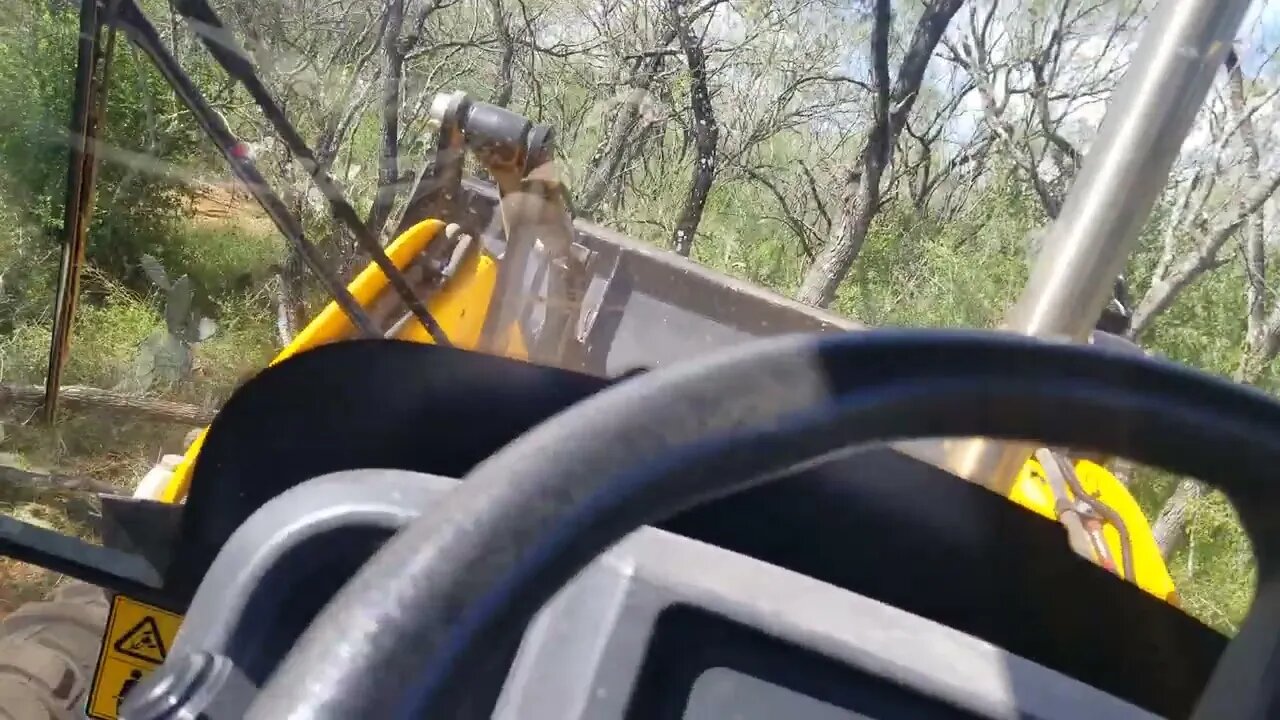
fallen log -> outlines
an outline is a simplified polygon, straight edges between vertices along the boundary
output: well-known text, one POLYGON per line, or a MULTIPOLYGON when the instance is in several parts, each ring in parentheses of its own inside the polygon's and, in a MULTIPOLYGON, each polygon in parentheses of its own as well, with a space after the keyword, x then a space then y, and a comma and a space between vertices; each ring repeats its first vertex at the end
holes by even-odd
POLYGON ((52 473, 47 474, 28 471, 8 466, 0 465, 0 485, 40 491, 56 490, 63 491, 77 491, 97 493, 118 494, 122 492, 121 488, 106 482, 85 478, 52 473))
MULTIPOLYGON (((68 409, 101 411, 141 419, 197 426, 208 425, 217 411, 190 404, 152 398, 132 396, 87 386, 68 386, 60 389, 59 396, 60 403, 68 409)), ((12 385, 0 384, 0 414, 7 414, 12 406, 38 407, 43 403, 44 387, 30 385, 12 385)))

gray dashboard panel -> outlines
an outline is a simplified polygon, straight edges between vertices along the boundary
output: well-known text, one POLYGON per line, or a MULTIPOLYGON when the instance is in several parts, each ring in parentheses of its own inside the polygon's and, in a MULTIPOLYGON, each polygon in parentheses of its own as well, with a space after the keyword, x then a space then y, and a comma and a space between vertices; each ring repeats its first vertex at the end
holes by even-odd
MULTIPOLYGON (((500 720, 618 720, 624 717, 660 617, 669 607, 694 607, 954 707, 976 717, 1113 720, 1156 716, 1096 689, 968 635, 857 594, 748 557, 656 529, 644 528, 629 536, 586 569, 545 606, 527 630, 493 715, 500 720)), ((345 524, 353 535, 374 529, 387 534, 410 521, 453 486, 454 480, 405 472, 372 470, 337 473, 308 481, 262 507, 228 541, 198 592, 171 655, 208 651, 238 662, 263 662, 261 645, 281 645, 280 637, 268 642, 249 642, 272 630, 260 620, 289 605, 291 593, 308 593, 286 582, 326 559, 306 550, 334 540, 345 524)), ((736 694, 766 694, 749 705, 760 711, 777 702, 787 707, 786 720, 851 720, 859 715, 739 676, 736 694)), ((708 720, 707 714, 720 716, 714 703, 687 712, 686 720, 708 720)), ((313 599, 317 610, 327 596, 313 599)))
MULTIPOLYGON (((633 534, 590 567, 545 607, 527 634, 497 708, 496 719, 559 718, 578 720, 613 720, 623 715, 659 613, 675 604, 698 607, 952 705, 981 718, 1107 719, 1156 717, 1096 689, 965 634, 873 600, 754 559, 648 527, 633 534)), ((788 720, 810 720, 805 716, 793 716, 788 720)))
POLYGON ((800 718, 804 720, 873 720, 866 716, 727 668, 716 667, 703 673, 695 682, 690 692, 682 720, 723 720, 728 717, 737 720, 774 720, 778 718, 800 718))
POLYGON ((301 571, 335 571, 335 556, 317 551, 316 543, 327 540, 340 545, 357 530, 378 529, 388 536, 421 514, 430 503, 456 484, 456 480, 412 472, 385 470, 341 471, 315 478, 290 489, 257 510, 233 534, 210 567, 192 601, 173 648, 175 653, 203 651, 229 655, 235 641, 255 619, 255 612, 249 605, 260 585, 285 584, 297 578, 301 571))

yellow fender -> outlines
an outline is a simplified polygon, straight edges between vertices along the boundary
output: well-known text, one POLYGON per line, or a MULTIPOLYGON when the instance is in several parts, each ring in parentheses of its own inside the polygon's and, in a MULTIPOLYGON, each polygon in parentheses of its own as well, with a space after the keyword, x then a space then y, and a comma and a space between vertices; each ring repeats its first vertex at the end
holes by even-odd
MULTIPOLYGON (((1178 599, 1173 581, 1157 545, 1149 523, 1135 500, 1124 485, 1105 467, 1086 460, 1078 460, 1074 465, 1077 477, 1083 490, 1111 508, 1121 517, 1128 531, 1133 556, 1134 578, 1125 578, 1160 599, 1178 605, 1178 599)), ((1024 465, 1009 497, 1012 501, 1057 522, 1054 494, 1040 463, 1033 458, 1024 465)), ((1122 547, 1119 532, 1107 522, 1103 527, 1103 534, 1112 558, 1122 558, 1122 547)), ((1123 578, 1124 572, 1122 565, 1115 570, 1123 578)))

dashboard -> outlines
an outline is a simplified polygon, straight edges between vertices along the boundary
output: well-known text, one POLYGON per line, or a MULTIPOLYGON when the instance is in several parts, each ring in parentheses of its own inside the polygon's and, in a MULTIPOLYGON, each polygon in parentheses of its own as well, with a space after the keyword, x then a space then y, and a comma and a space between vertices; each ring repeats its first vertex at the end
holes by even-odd
MULTIPOLYGON (((1081 682, 961 632, 830 584, 733 552, 655 528, 643 528, 595 561, 537 614, 512 657, 496 649, 494 682, 502 690, 491 716, 498 719, 629 720, 794 720, 1028 718, 1147 719, 1157 716, 1081 682)), ((193 601, 172 654, 206 652, 231 658, 259 687, 314 614, 378 542, 448 493, 455 480, 407 472, 368 470, 337 473, 302 483, 261 508, 228 540, 193 601)))
POLYGON ((743 623, 738 623, 709 611, 686 605, 670 607, 660 615, 627 712, 630 718, 681 718, 685 720, 795 718, 799 720, 843 720, 905 717, 944 720, 978 717, 874 673, 861 670, 796 643, 786 642, 743 623))
MULTIPOLYGON (((797 720, 832 717, 1181 717, 1187 714, 1227 641, 1221 635, 1070 553, 1057 525, 902 453, 877 448, 706 505, 635 533, 578 576, 533 620, 518 647, 495 648, 485 688, 459 688, 459 694, 501 700, 466 717, 531 718, 732 718, 780 706, 797 720)), ((472 467, 533 425, 609 384, 607 380, 491 357, 415 344, 349 342, 321 348, 263 372, 232 398, 214 421, 197 468, 168 585, 191 589, 181 605, 189 610, 174 653, 204 651, 228 657, 259 687, 321 607, 389 536, 451 489, 472 467)))
POLYGON ((681 715, 686 720, 716 720, 727 717, 754 720, 783 717, 806 718, 812 720, 861 720, 869 717, 854 711, 725 667, 712 667, 699 674, 690 690, 681 715))
POLYGON ((1033 718, 1151 718, 1156 717, 1109 695, 964 634, 859 595, 756 560, 650 527, 637 532, 594 564, 547 606, 528 630, 498 704, 497 719, 552 717, 580 720, 599 718, 708 720, 786 718, 791 720, 1033 718))

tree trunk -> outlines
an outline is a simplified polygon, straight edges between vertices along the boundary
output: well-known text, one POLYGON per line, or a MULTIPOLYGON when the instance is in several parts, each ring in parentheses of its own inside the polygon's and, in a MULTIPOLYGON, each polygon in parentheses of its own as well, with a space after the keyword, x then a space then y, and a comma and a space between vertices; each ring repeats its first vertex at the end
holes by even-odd
POLYGON ((707 74, 706 57, 700 42, 681 15, 682 10, 678 3, 672 2, 670 8, 673 23, 678 24, 681 45, 685 55, 691 78, 691 97, 690 102, 696 155, 689 189, 670 242, 677 253, 687 258, 691 253, 695 236, 703 214, 706 201, 716 177, 717 154, 719 130, 710 96, 707 74))
POLYGON ((1219 252, 1230 235, 1223 235, 1218 240, 1211 237, 1209 242, 1200 247, 1177 268, 1166 277, 1158 280, 1150 286, 1135 310, 1131 319, 1129 335, 1135 340, 1141 337, 1152 325, 1157 318, 1166 311, 1187 288, 1213 267, 1217 260, 1219 252))
MULTIPOLYGON (((1247 278, 1246 291, 1247 324, 1245 348, 1233 377, 1236 382, 1249 385, 1256 381, 1276 352, 1276 321, 1265 312, 1269 297, 1266 282, 1265 243, 1265 216, 1260 208, 1249 214, 1245 221, 1244 255, 1247 278)), ((1244 82, 1237 55, 1233 49, 1225 60, 1228 77, 1228 99, 1234 115, 1240 120, 1239 128, 1245 151, 1247 183, 1252 187, 1267 187, 1261 177, 1261 155, 1255 130, 1246 106, 1244 82)), ((1166 558, 1179 547, 1184 538, 1189 509, 1204 492, 1202 484, 1190 479, 1183 479, 1160 511, 1153 528, 1159 548, 1166 558)), ((1150 318, 1169 306, 1177 292, 1165 292, 1155 296, 1166 300, 1163 304, 1144 314, 1142 328, 1150 324, 1150 318)), ((1201 273, 1174 273, 1174 278, 1184 278, 1183 287, 1201 273)))
POLYGON ((843 201, 840 215, 831 238, 823 247, 807 271, 797 296, 798 301, 817 307, 827 307, 835 299, 837 291, 861 249, 878 208, 880 197, 879 185, 884 165, 879 163, 863 163, 865 174, 843 201))
POLYGON ((1154 538, 1163 557, 1167 560, 1177 548, 1185 537, 1186 524, 1191 507, 1203 494, 1203 486, 1195 480, 1183 479, 1161 509, 1152 528, 1154 538))
MULTIPOLYGON (((648 94, 654 77, 661 65, 663 54, 656 53, 638 58, 628 80, 629 91, 618 109, 607 134, 594 153, 580 193, 576 199, 575 207, 578 212, 588 216, 592 215, 609 192, 616 179, 624 157, 640 120, 640 108, 648 94)), ((664 31, 657 44, 658 49, 664 48, 676 38, 677 34, 674 28, 669 27, 664 31)))
POLYGON ((796 299, 819 308, 829 306, 865 242, 867 233, 879 209, 883 172, 889 167, 893 148, 919 93, 925 71, 940 39, 964 0, 930 0, 917 23, 891 92, 888 67, 888 42, 891 22, 889 0, 876 0, 872 38, 872 64, 876 90, 875 119, 856 169, 849 173, 848 185, 858 184, 846 192, 835 231, 806 271, 796 299))
MULTIPOLYGON (((126 395, 96 388, 81 386, 68 386, 60 389, 59 397, 61 405, 69 409, 105 411, 117 415, 144 420, 168 422, 195 426, 209 424, 216 411, 185 403, 126 395)), ((6 413, 12 408, 18 406, 33 407, 43 403, 44 391, 43 387, 0 384, 0 412, 6 413)))
POLYGON ((370 233, 376 236, 380 234, 388 219, 397 196, 400 177, 398 161, 399 143, 400 88, 402 79, 404 48, 400 47, 404 15, 404 0, 391 0, 383 38, 384 60, 385 64, 383 83, 381 115, 382 123, 382 149, 379 160, 379 183, 376 195, 366 223, 370 233))
MULTIPOLYGON (((1266 285, 1265 212, 1260 211, 1250 216, 1245 227, 1244 255, 1247 280, 1246 290, 1247 322, 1246 344, 1248 351, 1243 356, 1237 374, 1251 374, 1251 357, 1260 353, 1266 344, 1268 331, 1266 309, 1269 294, 1266 285)), ((1226 59, 1229 102, 1234 115, 1240 119, 1240 134, 1245 150, 1247 179, 1251 186, 1259 183, 1261 176, 1261 153, 1254 126, 1246 108, 1244 80, 1237 53, 1232 49, 1226 59)))
POLYGON ((491 103, 498 106, 505 107, 510 103, 514 90, 514 79, 513 75, 515 55, 515 45, 511 35, 509 21, 501 0, 490 0, 490 6, 495 32, 501 52, 498 65, 495 85, 491 103))
POLYGON ((306 310, 305 295, 306 286, 305 282, 306 268, 299 254, 295 250, 290 249, 280 275, 282 281, 280 301, 283 305, 288 316, 287 321, 289 327, 295 330, 303 325, 307 314, 306 310))
POLYGON ((13 488, 20 488, 37 491, 72 491, 115 494, 121 492, 120 488, 109 483, 86 478, 63 475, 54 473, 48 474, 30 472, 16 468, 0 465, 0 484, 13 488))
POLYGON ((276 323, 278 340, 282 348, 288 345, 296 334, 296 327, 283 273, 277 273, 269 280, 276 311, 276 323))

